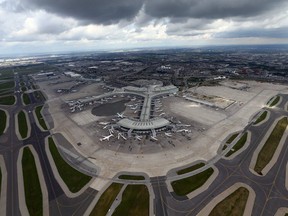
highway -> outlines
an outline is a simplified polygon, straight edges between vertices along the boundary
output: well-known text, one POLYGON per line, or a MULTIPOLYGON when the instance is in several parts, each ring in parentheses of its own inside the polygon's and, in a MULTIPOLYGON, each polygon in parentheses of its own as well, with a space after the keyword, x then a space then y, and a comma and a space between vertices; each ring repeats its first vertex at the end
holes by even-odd
POLYGON ((250 172, 249 167, 253 154, 255 150, 267 132, 269 128, 274 121, 281 116, 288 114, 284 109, 284 105, 288 100, 288 95, 282 95, 284 100, 277 106, 282 109, 274 108, 265 108, 271 111, 271 114, 269 120, 261 125, 257 126, 250 124, 245 127, 244 131, 250 130, 252 134, 251 142, 248 148, 233 159, 232 160, 220 159, 214 164, 219 171, 219 174, 215 180, 207 190, 189 200, 187 197, 177 197, 176 195, 169 192, 166 185, 164 176, 151 179, 155 195, 154 207, 156 215, 167 215, 171 216, 175 215, 196 215, 215 197, 236 183, 241 182, 250 186, 255 191, 256 195, 255 203, 253 207, 252 216, 274 216, 279 207, 288 207, 288 192, 285 186, 286 168, 288 157, 288 147, 287 138, 276 163, 268 173, 264 176, 257 176, 250 172))
MULTIPOLYGON (((7 171, 7 181, 6 214, 16 216, 21 214, 19 207, 19 200, 17 174, 17 161, 19 153, 19 149, 27 145, 32 144, 38 155, 43 173, 48 194, 50 215, 83 215, 89 205, 98 192, 90 188, 89 188, 76 198, 71 198, 67 197, 58 183, 54 176, 45 151, 44 139, 51 134, 49 131, 43 132, 39 129, 35 122, 32 111, 38 106, 44 104, 44 100, 35 98, 33 93, 28 94, 32 104, 25 106, 22 103, 20 89, 19 78, 16 74, 15 79, 16 86, 15 89, 17 100, 16 104, 12 106, 0 106, 3 109, 8 111, 9 115, 9 127, 6 133, 0 137, 0 154, 3 155, 7 171), (19 141, 15 133, 15 114, 21 110, 26 110, 28 114, 31 125, 31 136, 22 141, 19 141)), ((26 79, 25 82, 28 86, 28 82, 26 79)))

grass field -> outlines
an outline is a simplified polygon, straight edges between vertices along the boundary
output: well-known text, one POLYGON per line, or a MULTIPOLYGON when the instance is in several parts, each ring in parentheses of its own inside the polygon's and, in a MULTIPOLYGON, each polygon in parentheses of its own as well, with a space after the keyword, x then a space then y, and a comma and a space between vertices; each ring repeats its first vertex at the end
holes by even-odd
POLYGON ((24 93, 23 94, 23 101, 25 105, 27 105, 31 103, 30 99, 28 94, 24 93))
POLYGON ((230 136, 230 137, 223 146, 222 151, 224 151, 228 146, 227 145, 231 144, 239 134, 240 133, 236 133, 230 136))
POLYGON ((18 124, 19 132, 22 138, 26 138, 28 133, 28 126, 26 116, 24 112, 22 111, 21 110, 18 114, 18 124))
POLYGON ((176 172, 178 173, 176 174, 180 175, 191 172, 200 168, 206 165, 204 164, 206 163, 199 163, 197 164, 196 164, 192 166, 185 168, 176 172))
POLYGON ((0 168, 0 195, 1 195, 2 181, 2 175, 1 166, 0 168))
POLYGON ((144 216, 149 216, 149 197, 150 197, 148 189, 146 185, 128 185, 125 189, 122 195, 122 200, 121 202, 115 210, 112 215, 115 216, 144 216))
POLYGON ((0 109, 0 135, 2 135, 6 127, 7 121, 7 116, 5 112, 6 111, 4 111, 0 109))
POLYGON ((116 183, 112 183, 105 191, 101 196, 97 203, 93 209, 90 214, 90 216, 105 216, 109 210, 110 207, 119 193, 121 189, 123 186, 123 184, 116 183))
POLYGON ((33 216, 43 215, 43 199, 42 195, 41 188, 37 171, 34 157, 32 153, 28 147, 25 147, 23 151, 22 165, 23 175, 24 185, 26 204, 30 215, 33 216))
POLYGON ((236 133, 230 136, 230 137, 226 142, 227 144, 231 144, 239 134, 240 133, 236 133))
POLYGON ((208 168, 208 169, 202 172, 197 174, 190 177, 185 178, 178 180, 172 182, 171 184, 175 193, 180 196, 182 196, 186 195, 195 190, 199 188, 203 185, 205 184, 205 183, 210 177, 213 173, 214 172, 213 168, 208 168))
POLYGON ((42 93, 41 91, 35 91, 34 94, 35 98, 39 101, 44 101, 45 99, 45 98, 42 93))
POLYGON ((271 160, 275 152, 284 133, 288 124, 288 118, 286 117, 282 117, 284 118, 280 119, 271 133, 263 147, 259 153, 257 159, 256 164, 254 169, 257 173, 261 174, 262 171, 271 160))
POLYGON ((276 96, 276 97, 273 101, 269 106, 272 107, 276 105, 279 101, 280 100, 280 96, 276 96))
POLYGON ((117 178, 121 179, 128 180, 145 180, 145 177, 140 175, 121 175, 117 178))
POLYGON ((6 89, 10 89, 15 87, 15 82, 11 80, 10 80, 3 82, 4 81, 0 81, 0 90, 6 89))
POLYGON ((23 86, 22 88, 21 86, 21 91, 23 92, 27 91, 27 87, 23 86))
POLYGON ((9 96, 0 97, 0 104, 3 105, 13 105, 15 102, 15 97, 13 95, 9 95, 9 96))
POLYGON ((253 124, 255 125, 261 122, 266 119, 268 112, 269 111, 264 111, 257 119, 253 124))
POLYGON ((210 216, 243 216, 248 198, 249 196, 249 192, 246 188, 242 187, 241 187, 235 191, 219 203, 215 206, 209 215, 210 216))
POLYGON ((241 136, 241 137, 236 143, 233 147, 225 156, 228 157, 236 152, 244 146, 247 140, 248 133, 246 131, 246 133, 241 136))
POLYGON ((80 172, 72 167, 63 159, 58 150, 55 144, 53 139, 50 137, 48 139, 49 144, 49 148, 58 171, 61 177, 71 192, 75 193, 82 189, 91 179, 93 177, 91 177, 80 172))
POLYGON ((40 125, 41 125, 41 126, 44 130, 48 130, 47 126, 43 117, 41 113, 41 111, 43 107, 44 106, 39 106, 35 108, 35 112, 40 125))

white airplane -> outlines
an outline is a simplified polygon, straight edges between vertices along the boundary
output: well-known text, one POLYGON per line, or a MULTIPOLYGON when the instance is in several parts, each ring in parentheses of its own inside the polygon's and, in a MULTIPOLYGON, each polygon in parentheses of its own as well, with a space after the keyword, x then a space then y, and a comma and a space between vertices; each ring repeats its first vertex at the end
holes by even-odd
POLYGON ((160 116, 166 115, 165 114, 165 112, 164 112, 159 115, 160 116))
POLYGON ((169 137, 173 136, 171 135, 173 134, 165 132, 165 135, 169 137))
POLYGON ((118 140, 121 136, 124 140, 128 140, 127 139, 122 133, 118 133, 118 140))
POLYGON ((125 118, 124 113, 117 113, 117 117, 122 118, 124 118, 124 116, 125 118))
POLYGON ((177 132, 181 132, 190 133, 191 131, 192 130, 182 129, 181 130, 177 130, 177 132))
POLYGON ((100 125, 107 125, 111 122, 99 122, 100 125))
POLYGON ((151 136, 151 140, 152 139, 156 141, 158 141, 158 140, 155 136, 151 136))
POLYGON ((142 137, 143 136, 140 136, 136 135, 135 138, 140 141, 141 141, 142 137))
POLYGON ((100 138, 100 141, 104 141, 105 140, 109 141, 110 137, 114 136, 115 135, 111 134, 107 136, 103 136, 103 138, 100 138))

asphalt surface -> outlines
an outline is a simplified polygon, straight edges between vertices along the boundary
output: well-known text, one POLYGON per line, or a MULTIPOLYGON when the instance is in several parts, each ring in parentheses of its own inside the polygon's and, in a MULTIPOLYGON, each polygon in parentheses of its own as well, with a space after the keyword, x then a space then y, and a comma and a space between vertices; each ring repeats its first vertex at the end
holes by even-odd
POLYGON ((231 160, 221 159, 214 164, 219 171, 219 173, 214 182, 210 185, 208 189, 190 200, 186 197, 178 197, 168 191, 165 181, 166 177, 161 177, 151 178, 152 183, 155 195, 154 208, 156 215, 178 215, 196 215, 215 197, 236 183, 241 182, 250 186, 255 191, 256 195, 255 203, 253 207, 252 216, 274 216, 277 211, 280 207, 288 207, 288 192, 285 186, 286 170, 286 166, 288 158, 288 143, 286 139, 283 147, 277 161, 270 171, 264 176, 257 176, 250 172, 249 167, 253 154, 255 150, 275 120, 281 116, 288 114, 284 107, 288 99, 288 95, 282 95, 283 99, 281 103, 275 108, 265 108, 271 111, 270 119, 258 127, 250 124, 245 127, 244 131, 251 130, 251 141, 249 147, 243 152, 231 160))
MULTIPOLYGON (((33 93, 28 94, 32 104, 25 106, 22 103, 21 95, 20 91, 21 87, 19 83, 19 78, 16 74, 15 79, 16 86, 15 89, 15 95, 17 98, 17 103, 12 106, 4 106, 0 105, 0 108, 7 110, 10 116, 9 123, 10 123, 7 132, 0 137, 0 154, 3 155, 7 172, 7 196, 6 198, 7 210, 6 214, 16 216, 21 214, 19 208, 17 172, 17 161, 19 154, 19 149, 29 144, 32 144, 38 154, 45 181, 45 183, 48 193, 50 215, 83 215, 89 205, 95 197, 97 193, 96 190, 89 188, 85 190, 82 194, 75 198, 71 198, 67 197, 58 183, 54 176, 45 151, 45 138, 50 135, 50 131, 43 132, 39 129, 35 122, 32 111, 34 110, 36 106, 43 105, 46 101, 42 98, 35 98, 33 93), (25 110, 28 114, 31 125, 31 136, 22 141, 19 141, 15 133, 15 115, 21 110, 25 110)), ((24 80, 26 85, 29 85, 28 80, 24 80)), ((19 183, 23 185, 23 182, 19 183)))

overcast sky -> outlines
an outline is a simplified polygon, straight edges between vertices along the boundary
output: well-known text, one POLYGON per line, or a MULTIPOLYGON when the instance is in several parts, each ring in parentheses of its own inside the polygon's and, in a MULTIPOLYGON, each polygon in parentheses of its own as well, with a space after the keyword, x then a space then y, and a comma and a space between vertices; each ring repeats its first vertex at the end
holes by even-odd
POLYGON ((288 0, 282 0, 0 0, 0 46, 1 54, 41 52, 76 51, 130 48, 148 47, 211 45, 234 44, 288 44, 288 0))

